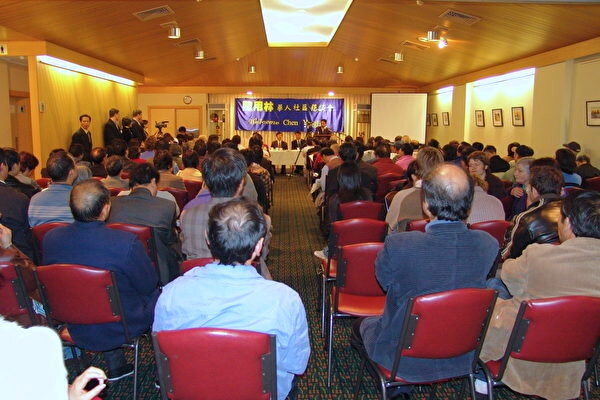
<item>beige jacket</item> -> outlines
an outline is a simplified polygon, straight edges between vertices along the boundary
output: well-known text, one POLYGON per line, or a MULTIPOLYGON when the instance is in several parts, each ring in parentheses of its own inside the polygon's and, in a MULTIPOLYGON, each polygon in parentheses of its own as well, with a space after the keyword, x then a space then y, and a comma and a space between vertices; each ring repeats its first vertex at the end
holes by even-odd
MULTIPOLYGON (((507 260, 504 264, 501 273, 502 279, 514 297, 509 300, 498 299, 480 357, 483 361, 498 360, 503 356, 521 301, 562 296, 578 295, 600 297, 600 239, 580 237, 568 240, 558 246, 550 244, 533 244, 527 247, 520 258, 507 260)), ((584 362, 565 363, 561 364, 539 363, 511 359, 502 380, 507 386, 520 393, 540 396, 551 400, 576 399, 580 392, 580 383, 585 367, 584 362)))

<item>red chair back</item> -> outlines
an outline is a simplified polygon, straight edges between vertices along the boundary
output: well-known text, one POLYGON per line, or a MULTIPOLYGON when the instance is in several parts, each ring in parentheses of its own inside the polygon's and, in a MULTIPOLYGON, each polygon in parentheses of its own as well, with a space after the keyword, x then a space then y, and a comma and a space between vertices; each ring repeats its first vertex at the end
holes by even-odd
POLYGON ((70 225, 68 223, 60 222, 52 222, 34 226, 32 229, 32 233, 34 238, 34 242, 39 263, 43 262, 43 248, 42 246, 43 240, 46 234, 53 229, 58 227, 70 225))
POLYGON ((184 180, 184 184, 186 188, 188 196, 187 195, 187 200, 189 201, 195 198, 201 189, 202 187, 203 182, 200 181, 184 180))
POLYGON ((600 337, 600 298, 581 296, 566 296, 553 298, 531 300, 527 302, 522 302, 510 343, 510 357, 528 361, 550 363, 562 363, 591 359, 600 337))
POLYGON ((181 263, 180 268, 180 274, 182 275, 184 274, 193 268, 205 266, 213 261, 213 257, 209 257, 205 258, 198 258, 186 260, 181 263))
POLYGON ((397 189, 386 194, 384 198, 384 202, 385 204, 386 210, 389 210, 391 204, 394 197, 398 192, 397 189))
POLYGON ((6 318, 12 320, 16 319, 20 320, 24 317, 29 317, 29 321, 28 325, 32 325, 36 321, 32 306, 31 300, 28 295, 20 269, 14 266, 14 264, 7 262, 0 262, 0 276, 4 279, 4 284, 0 286, 0 314, 6 318))
POLYGON ((387 173, 382 175, 378 176, 377 181, 377 191, 375 195, 375 201, 383 202, 386 195, 390 189, 390 182, 403 179, 402 175, 394 173, 387 173))
POLYGON ((341 293, 346 293, 361 296, 385 296, 385 292, 382 289, 376 279, 375 270, 375 261, 378 254, 383 248, 384 243, 360 243, 341 247, 340 256, 341 262, 338 263, 337 278, 335 283, 341 293))
POLYGON ((108 228, 113 229, 129 232, 134 234, 140 241, 151 260, 155 263, 157 262, 157 258, 156 251, 153 238, 152 229, 147 226, 123 223, 111 223, 106 225, 108 228))
POLYGON ((404 179, 395 180, 390 182, 389 184, 388 191, 392 191, 401 190, 407 182, 408 180, 404 178, 404 179))
POLYGON ((246 400, 260 400, 277 399, 276 353, 275 336, 263 333, 237 330, 213 328, 195 328, 179 330, 154 332, 152 335, 163 399, 200 399, 223 400, 235 399, 246 400))
POLYGON ((512 188, 513 184, 513 182, 509 180, 503 180, 505 179, 501 180, 503 184, 506 191, 508 191, 512 188))
POLYGON ((387 225, 384 221, 362 218, 354 218, 345 220, 337 221, 331 224, 332 229, 337 247, 358 243, 377 242, 383 242, 387 231, 387 225))
POLYGON ((162 188, 158 190, 170 192, 174 197, 180 210, 184 210, 183 209, 188 200, 188 192, 184 190, 177 189, 171 188, 162 188))
POLYGON ((366 218, 379 220, 383 220, 383 204, 375 202, 367 201, 354 201, 340 204, 340 208, 342 219, 361 218, 366 218))
POLYGON ((486 231, 498 241, 500 248, 504 245, 505 237, 506 232, 511 225, 510 221, 500 220, 492 220, 488 221, 484 221, 468 225, 470 229, 486 231))
POLYGON ((413 220, 408 222, 406 230, 409 231, 418 231, 425 232, 426 230, 426 226, 430 221, 427 219, 422 219, 420 220, 413 220))
POLYGON ((109 188, 110 196, 118 196, 121 191, 123 191, 123 189, 119 188, 109 188))
POLYGON ((55 321, 78 324, 98 324, 123 321, 119 295, 112 271, 74 264, 54 264, 52 265, 38 267, 35 272, 39 285, 39 289, 48 317, 55 321))
POLYGON ((591 190, 600 191, 600 175, 599 177, 595 177, 586 179, 583 186, 586 189, 591 190))
POLYGON ((47 188, 51 180, 50 178, 38 178, 37 180, 36 178, 36 183, 43 189, 47 188))

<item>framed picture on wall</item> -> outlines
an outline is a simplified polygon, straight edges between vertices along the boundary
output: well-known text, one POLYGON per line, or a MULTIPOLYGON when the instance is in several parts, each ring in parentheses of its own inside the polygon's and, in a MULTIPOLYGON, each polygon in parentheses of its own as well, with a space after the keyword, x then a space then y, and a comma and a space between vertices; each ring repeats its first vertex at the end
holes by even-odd
POLYGON ((438 118, 437 113, 432 113, 431 116, 431 124, 434 126, 438 126, 438 118))
POLYGON ((523 126, 525 125, 524 120, 524 107, 513 107, 511 108, 512 116, 512 125, 515 126, 523 126))
POLYGON ((586 122, 587 126, 600 126, 600 99, 595 101, 586 101, 586 122))
POLYGON ((449 112, 442 112, 442 121, 444 126, 448 126, 450 125, 449 116, 449 112))
POLYGON ((428 112, 426 115, 426 126, 430 126, 431 124, 431 120, 430 115, 428 112))
POLYGON ((503 127, 503 118, 502 109, 492 109, 492 118, 493 126, 496 127, 503 127))
POLYGON ((485 127, 484 112, 483 110, 475 110, 475 125, 478 127, 485 127))

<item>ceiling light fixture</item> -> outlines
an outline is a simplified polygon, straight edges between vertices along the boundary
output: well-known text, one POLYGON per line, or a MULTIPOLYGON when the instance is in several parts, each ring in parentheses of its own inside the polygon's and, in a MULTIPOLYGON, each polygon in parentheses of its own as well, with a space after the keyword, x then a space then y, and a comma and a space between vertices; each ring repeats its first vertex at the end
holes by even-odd
POLYGON ((135 86, 134 81, 121 77, 114 75, 95 69, 83 66, 68 61, 45 55, 37 56, 37 60, 42 63, 57 67, 64 69, 81 73, 95 77, 116 82, 130 86, 135 86))
POLYGON ((427 31, 427 40, 430 41, 438 41, 440 37, 439 34, 439 32, 435 30, 429 30, 431 31, 427 31))
POLYGON ((326 94, 328 94, 328 96, 333 96, 336 94, 332 91, 330 91, 326 94))
POLYGON ((254 65, 250 65, 248 69, 248 73, 254 74, 255 72, 256 74, 256 67, 254 65))
POLYGON ((194 58, 198 60, 201 60, 205 58, 205 54, 203 50, 196 50, 195 53, 194 58))
POLYGON ((394 55, 394 61, 397 62, 403 62, 404 60, 404 54, 400 52, 395 52, 394 55))
POLYGON ((338 65, 340 66, 337 66, 336 73, 338 74, 342 74, 344 73, 344 69, 342 65, 338 65))
POLYGON ((253 95, 253 91, 250 91, 250 90, 245 93, 248 95, 253 95))
POLYGON ((169 28, 169 32, 168 37, 170 39, 179 39, 181 36, 181 32, 180 28, 176 26, 173 26, 169 28))
POLYGON ((448 43, 446 38, 441 38, 438 42, 438 48, 442 49, 448 46, 448 43))

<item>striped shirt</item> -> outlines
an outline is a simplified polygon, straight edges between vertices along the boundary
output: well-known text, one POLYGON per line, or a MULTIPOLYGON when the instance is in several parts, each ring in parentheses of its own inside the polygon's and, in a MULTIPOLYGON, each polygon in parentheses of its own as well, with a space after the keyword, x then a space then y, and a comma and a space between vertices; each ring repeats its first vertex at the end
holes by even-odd
POLYGON ((62 222, 71 223, 74 221, 69 204, 71 190, 72 186, 68 184, 57 183, 53 183, 45 190, 34 195, 30 201, 28 212, 29 223, 31 227, 51 222, 62 222))

